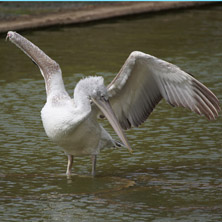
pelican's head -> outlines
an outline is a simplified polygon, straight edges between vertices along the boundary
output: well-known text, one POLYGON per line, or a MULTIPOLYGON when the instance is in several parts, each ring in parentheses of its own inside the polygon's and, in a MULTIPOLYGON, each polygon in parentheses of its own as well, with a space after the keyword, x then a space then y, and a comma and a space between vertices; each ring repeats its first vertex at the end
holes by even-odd
POLYGON ((81 91, 81 93, 85 95, 90 101, 94 99, 97 100, 101 98, 108 100, 108 94, 106 86, 104 85, 104 81, 103 77, 99 77, 95 76, 95 77, 90 76, 90 77, 85 78, 79 81, 79 82, 76 87, 74 94, 81 91))
POLYGON ((88 77, 86 78, 81 80, 77 85, 74 94, 75 96, 75 93, 81 92, 82 96, 87 96, 87 97, 90 101, 91 102, 95 104, 105 116, 119 137, 122 141, 124 145, 128 148, 131 153, 133 151, 132 150, 123 131, 115 114, 110 104, 109 99, 109 98, 106 86, 104 84, 104 79, 101 77, 88 77))

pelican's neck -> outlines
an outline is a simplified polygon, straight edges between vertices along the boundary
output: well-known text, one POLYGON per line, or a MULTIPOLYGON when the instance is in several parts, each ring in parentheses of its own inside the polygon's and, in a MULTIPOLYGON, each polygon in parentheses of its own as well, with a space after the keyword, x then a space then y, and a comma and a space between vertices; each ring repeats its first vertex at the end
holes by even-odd
POLYGON ((69 94, 66 91, 62 77, 62 74, 60 72, 56 73, 48 74, 46 75, 41 71, 45 81, 45 85, 47 97, 48 97, 53 94, 69 94))
POLYGON ((77 85, 74 91, 74 103, 76 107, 84 112, 90 112, 91 110, 91 106, 90 101, 88 97, 83 90, 80 90, 77 85))
POLYGON ((44 77, 45 81, 46 90, 47 98, 47 103, 51 104, 53 106, 63 106, 71 101, 72 104, 73 102, 66 90, 63 82, 62 75, 58 74, 53 75, 48 79, 46 80, 44 77))

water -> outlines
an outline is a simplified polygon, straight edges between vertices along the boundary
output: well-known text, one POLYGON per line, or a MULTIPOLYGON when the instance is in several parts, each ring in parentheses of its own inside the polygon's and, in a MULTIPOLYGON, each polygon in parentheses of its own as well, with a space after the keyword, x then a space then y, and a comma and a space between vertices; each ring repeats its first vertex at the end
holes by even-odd
MULTIPOLYGON (((222 120, 221 116, 215 121, 210 122, 204 118, 180 108, 172 108, 163 101, 159 104, 146 123, 139 128, 127 132, 127 136, 134 150, 133 156, 124 148, 112 150, 105 149, 98 158, 97 169, 97 175, 94 179, 90 175, 91 162, 89 157, 75 158, 74 174, 69 180, 64 176, 66 165, 66 157, 61 149, 48 140, 44 132, 40 118, 40 111, 45 102, 45 92, 43 79, 39 71, 27 57, 16 47, 2 37, 0 43, 0 107, 0 221, 159 221, 220 221, 222 217, 222 151, 221 140, 222 120)), ((76 82, 84 76, 91 75, 103 75, 107 84, 112 80, 131 51, 140 50, 174 63, 193 75, 211 89, 221 101, 222 97, 222 65, 221 61, 222 51, 222 20, 221 5, 183 11, 133 17, 73 27, 61 27, 44 30, 23 32, 22 34, 36 44, 60 64, 68 91, 71 95, 76 82)), ((107 123, 102 123, 114 137, 115 135, 107 123)))

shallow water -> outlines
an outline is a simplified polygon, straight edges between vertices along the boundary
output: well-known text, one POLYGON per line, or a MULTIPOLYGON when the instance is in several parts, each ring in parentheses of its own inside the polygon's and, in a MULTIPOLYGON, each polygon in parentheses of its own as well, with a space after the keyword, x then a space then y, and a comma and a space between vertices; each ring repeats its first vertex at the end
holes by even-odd
MULTIPOLYGON (((127 136, 134 150, 133 156, 125 148, 110 150, 105 148, 98 157, 97 168, 97 175, 94 179, 90 175, 91 162, 89 157, 75 158, 74 175, 68 180, 64 174, 66 166, 66 157, 61 149, 48 140, 44 132, 40 118, 40 111, 45 102, 44 82, 38 69, 18 48, 1 38, 0 43, 0 154, 0 221, 138 221, 220 221, 222 217, 222 138, 221 134, 222 126, 222 120, 221 116, 215 121, 210 122, 204 118, 180 108, 172 108, 163 101, 159 104, 150 117, 148 121, 139 128, 128 131, 127 136)), ((204 7, 197 9, 127 18, 86 25, 54 28, 45 30, 24 32, 22 34, 36 44, 60 64, 68 91, 71 95, 76 82, 83 77, 89 75, 102 75, 107 84, 112 80, 131 51, 140 50, 156 56, 173 63, 190 73, 207 86, 222 100, 222 39, 222 6, 213 7, 204 7)), ((102 123, 115 138, 114 133, 106 121, 102 123)))

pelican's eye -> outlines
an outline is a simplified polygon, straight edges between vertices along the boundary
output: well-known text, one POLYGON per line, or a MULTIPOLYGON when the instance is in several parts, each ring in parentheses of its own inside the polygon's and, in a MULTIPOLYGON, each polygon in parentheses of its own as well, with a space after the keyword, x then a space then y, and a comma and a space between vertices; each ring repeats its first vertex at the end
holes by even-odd
POLYGON ((108 98, 105 94, 101 94, 101 98, 106 101, 108 100, 108 98))
POLYGON ((93 103, 93 102, 90 95, 89 97, 88 95, 88 98, 90 102, 91 106, 93 103))

